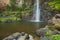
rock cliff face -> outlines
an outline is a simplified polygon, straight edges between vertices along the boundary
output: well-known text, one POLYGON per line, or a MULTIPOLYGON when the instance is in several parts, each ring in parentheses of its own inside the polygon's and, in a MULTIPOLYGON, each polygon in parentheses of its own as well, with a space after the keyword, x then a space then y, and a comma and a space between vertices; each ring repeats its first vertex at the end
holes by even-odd
POLYGON ((7 5, 8 3, 9 5, 10 0, 0 0, 0 8, 1 8, 7 5))
POLYGON ((60 14, 56 14, 53 18, 49 20, 48 25, 52 28, 54 28, 60 30, 60 14))

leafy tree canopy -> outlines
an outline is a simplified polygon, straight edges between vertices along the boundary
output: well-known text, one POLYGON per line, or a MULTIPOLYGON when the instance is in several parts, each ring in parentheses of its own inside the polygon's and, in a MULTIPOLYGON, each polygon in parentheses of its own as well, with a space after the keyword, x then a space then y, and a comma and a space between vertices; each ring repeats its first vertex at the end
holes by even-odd
POLYGON ((54 0, 49 3, 49 4, 52 9, 54 10, 57 9, 55 10, 60 10, 60 0, 54 0), (52 8, 52 7, 53 7, 54 8, 52 8))

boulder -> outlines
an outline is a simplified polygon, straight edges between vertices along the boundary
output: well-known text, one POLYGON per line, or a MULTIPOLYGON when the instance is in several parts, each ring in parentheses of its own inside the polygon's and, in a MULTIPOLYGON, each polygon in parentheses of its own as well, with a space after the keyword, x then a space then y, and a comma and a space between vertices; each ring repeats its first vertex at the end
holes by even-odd
POLYGON ((43 36, 45 37, 40 37, 40 40, 49 40, 49 37, 43 36))
POLYGON ((19 33, 21 32, 17 32, 3 39, 4 40, 34 40, 34 37, 31 35, 24 32, 19 33))
POLYGON ((45 28, 41 28, 37 30, 36 33, 39 37, 42 36, 44 36, 46 32, 46 29, 45 28))
POLYGON ((53 18, 48 21, 48 26, 50 26, 50 28, 54 28, 55 29, 60 30, 60 14, 56 14, 53 18))
POLYGON ((55 17, 55 18, 59 18, 60 20, 60 14, 56 14, 55 17))

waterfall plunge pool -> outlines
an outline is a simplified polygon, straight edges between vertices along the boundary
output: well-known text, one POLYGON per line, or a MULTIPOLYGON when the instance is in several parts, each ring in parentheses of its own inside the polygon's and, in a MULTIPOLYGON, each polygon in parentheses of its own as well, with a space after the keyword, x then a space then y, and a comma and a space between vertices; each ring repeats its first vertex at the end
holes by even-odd
POLYGON ((46 22, 41 22, 43 23, 39 22, 38 23, 36 22, 23 22, 19 23, 0 23, 0 40, 1 40, 7 36, 13 34, 11 33, 20 32, 25 32, 30 34, 35 35, 35 31, 40 27, 46 27, 44 26, 48 23, 46 22))

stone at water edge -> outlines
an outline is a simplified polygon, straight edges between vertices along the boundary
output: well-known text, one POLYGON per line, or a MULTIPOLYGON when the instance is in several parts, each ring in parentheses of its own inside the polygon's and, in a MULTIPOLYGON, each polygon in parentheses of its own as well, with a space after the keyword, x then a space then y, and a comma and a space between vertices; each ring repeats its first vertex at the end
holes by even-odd
POLYGON ((12 35, 9 36, 3 39, 4 40, 13 40, 14 36, 13 38, 12 35))
POLYGON ((44 36, 42 37, 41 35, 40 40, 49 40, 49 37, 44 36))
POLYGON ((23 34, 20 33, 18 32, 11 35, 16 39, 23 34))
POLYGON ((4 40, 34 40, 33 36, 29 34, 22 32, 21 33, 17 32, 18 33, 15 33, 3 39, 4 40), (28 39, 25 37, 30 37, 28 39), (23 34, 23 35, 22 36, 22 34, 23 34))
POLYGON ((25 40, 27 38, 25 36, 21 36, 16 40, 25 40))
POLYGON ((34 40, 33 36, 29 34, 25 34, 24 36, 20 36, 17 40, 34 40), (30 38, 27 38, 28 37, 30 38))
POLYGON ((16 40, 26 40, 26 36, 29 35, 24 32, 21 32, 21 36, 16 40))
POLYGON ((41 28, 37 30, 36 33, 38 36, 44 36, 46 32, 46 28, 41 28))
POLYGON ((34 37, 31 35, 29 35, 29 40, 34 40, 34 37))
POLYGON ((22 36, 26 35, 25 34, 25 32, 21 32, 22 36))
POLYGON ((4 40, 14 40, 18 38, 21 34, 18 32, 15 33, 3 39, 4 40))

